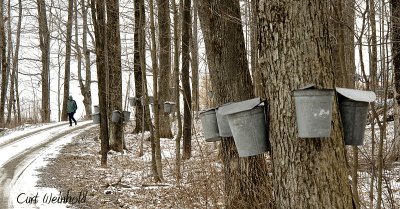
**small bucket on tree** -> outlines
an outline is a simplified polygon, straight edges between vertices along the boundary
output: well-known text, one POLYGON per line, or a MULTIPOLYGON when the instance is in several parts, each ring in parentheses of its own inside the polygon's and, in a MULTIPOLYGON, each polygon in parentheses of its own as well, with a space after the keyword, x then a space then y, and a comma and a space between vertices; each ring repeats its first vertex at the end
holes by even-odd
POLYGON ((339 95, 339 106, 343 128, 345 145, 363 145, 365 129, 367 121, 368 110, 369 102, 373 102, 376 98, 375 92, 369 91, 365 91, 343 88, 336 88, 336 90, 339 95))
POLYGON ((93 124, 100 124, 100 113, 95 113, 90 116, 92 116, 93 124))
MULTIPOLYGON (((227 115, 222 115, 218 109, 216 111, 217 122, 218 124, 219 133, 221 137, 232 137, 232 133, 230 128, 227 115)), ((219 107, 220 108, 227 105, 231 104, 233 103, 226 103, 228 104, 224 104, 219 107)))
POLYGON ((211 108, 203 111, 200 113, 200 118, 203 129, 204 136, 206 141, 208 142, 212 142, 219 141, 220 139, 220 137, 218 129, 216 114, 215 108, 211 108))
POLYGON ((118 123, 121 117, 121 112, 117 110, 114 110, 112 113, 112 117, 111 121, 114 123, 118 123))
POLYGON ((219 114, 223 115, 227 115, 229 126, 232 133, 239 156, 240 157, 246 157, 261 154, 269 150, 269 141, 267 135, 265 115, 264 111, 264 107, 261 103, 260 98, 252 99, 240 102, 230 104, 219 108, 219 114))
POLYGON ((125 122, 129 122, 130 120, 130 116, 131 112, 129 111, 123 111, 123 121, 125 122))
POLYGON ((132 106, 137 106, 138 104, 138 102, 137 102, 139 99, 135 97, 129 97, 128 101, 129 99, 129 104, 132 106))
POLYGON ((296 112, 296 118, 299 138, 313 138, 330 137, 331 130, 332 110, 334 94, 334 90, 325 90, 309 89, 304 88, 299 90, 294 91, 295 106, 296 112))
POLYGON ((94 105, 94 114, 101 112, 100 111, 100 109, 98 105, 94 105))
POLYGON ((176 104, 173 102, 164 102, 164 113, 169 113, 167 114, 174 112, 176 104))

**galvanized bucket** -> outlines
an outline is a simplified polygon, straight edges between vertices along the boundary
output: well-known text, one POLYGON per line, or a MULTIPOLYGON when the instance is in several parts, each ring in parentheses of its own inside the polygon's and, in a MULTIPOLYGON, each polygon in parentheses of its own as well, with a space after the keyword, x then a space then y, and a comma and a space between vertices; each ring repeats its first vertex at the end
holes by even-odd
POLYGON ((123 111, 123 121, 125 122, 129 122, 130 120, 130 116, 131 112, 129 111, 123 111))
POLYGON ((369 102, 359 102, 352 100, 346 99, 342 101, 341 100, 339 105, 341 116, 343 126, 344 134, 345 145, 363 145, 364 134, 367 121, 368 110, 369 102))
POLYGON ((216 114, 214 107, 213 109, 209 109, 204 111, 200 113, 200 118, 203 129, 204 136, 206 141, 208 142, 212 142, 219 141, 220 139, 220 137, 218 129, 216 114))
POLYGON ((91 115, 92 116, 93 124, 100 124, 100 113, 96 113, 91 115))
POLYGON ((368 108, 369 102, 375 101, 376 97, 375 92, 369 91, 365 91, 343 88, 336 88, 336 90, 339 94, 339 106, 343 128, 345 145, 363 145, 364 135, 365 129, 367 122, 368 108))
POLYGON ((257 106, 252 109, 239 112, 227 115, 230 128, 238 151, 239 157, 244 157, 257 155, 268 151, 268 143, 266 126, 264 110, 264 106, 257 106))
POLYGON ((137 106, 137 102, 139 99, 135 97, 129 97, 129 100, 128 98, 130 106, 137 106))
POLYGON ((99 113, 100 111, 100 109, 98 105, 94 105, 94 113, 99 113))
POLYGON ((334 94, 334 90, 326 90, 308 89, 303 90, 298 90, 294 91, 296 115, 297 126, 298 130, 298 134, 300 138, 313 138, 330 137, 331 130, 332 110, 334 94))
POLYGON ((174 112, 176 104, 173 102, 164 102, 164 113, 170 113, 174 112))
POLYGON ((114 123, 118 123, 121 117, 121 112, 117 110, 114 110, 112 113, 112 117, 111 121, 114 123))
MULTIPOLYGON (((152 96, 148 96, 148 105, 154 103, 154 97, 152 96)), ((142 105, 144 105, 144 98, 143 95, 140 99, 142 105)))
MULTIPOLYGON (((218 108, 216 111, 217 122, 218 124, 219 133, 221 137, 231 137, 233 136, 230 128, 227 115, 222 115, 219 110, 218 108)), ((230 104, 232 103, 227 103, 229 104, 225 104, 220 107, 225 106, 230 104)))

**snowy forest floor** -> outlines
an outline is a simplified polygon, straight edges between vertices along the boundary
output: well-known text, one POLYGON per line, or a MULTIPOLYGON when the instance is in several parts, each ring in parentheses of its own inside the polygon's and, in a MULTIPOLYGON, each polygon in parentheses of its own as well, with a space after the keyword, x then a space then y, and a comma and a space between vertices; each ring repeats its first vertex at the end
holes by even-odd
MULTIPOLYGON (((175 175, 175 139, 161 139, 162 158, 164 182, 155 185, 151 172, 151 162, 150 141, 144 141, 144 155, 139 158, 138 154, 141 134, 132 134, 132 124, 125 126, 125 139, 128 150, 123 153, 109 152, 108 159, 108 168, 100 167, 100 142, 98 138, 98 128, 75 137, 72 142, 64 146, 55 157, 49 158, 47 166, 40 169, 38 187, 55 188, 65 194, 69 192, 76 196, 81 192, 87 192, 87 197, 84 203, 68 206, 75 208, 94 208, 103 209, 126 208, 223 208, 224 193, 223 188, 224 182, 222 170, 222 164, 218 157, 218 143, 208 143, 204 141, 198 120, 194 120, 196 129, 192 141, 192 158, 182 162, 182 178, 178 187, 175 175)), ((359 147, 360 154, 359 187, 362 208, 369 208, 369 194, 371 174, 370 148, 371 128, 367 127, 365 134, 367 138, 363 146, 359 147)), ((383 190, 384 208, 400 209, 400 162, 392 162, 391 165, 386 165, 383 190)), ((387 139, 393 139, 393 123, 388 123, 387 139)), ((377 183, 375 177, 374 184, 374 198, 376 203, 376 187, 377 183)), ((347 151, 351 158, 350 147, 347 151)), ((148 138, 148 132, 143 138, 148 138)))
MULTIPOLYGON (((222 165, 218 158, 217 144, 207 143, 195 136, 192 142, 193 150, 191 159, 182 162, 182 178, 179 187, 175 176, 175 139, 161 139, 162 158, 164 179, 163 183, 155 184, 151 173, 151 162, 150 141, 144 141, 144 153, 143 157, 138 157, 141 134, 130 134, 132 127, 128 126, 125 132, 125 138, 128 149, 124 154, 110 151, 108 157, 108 168, 100 167, 100 142, 98 138, 98 128, 74 138, 72 142, 63 147, 57 157, 49 160, 48 165, 40 170, 38 187, 52 187, 65 194, 69 191, 74 196, 78 196, 80 192, 87 192, 86 202, 71 206, 75 208, 96 208, 100 209, 129 208, 223 208, 223 192, 222 165)), ((145 138, 149 137, 147 132, 145 138)))

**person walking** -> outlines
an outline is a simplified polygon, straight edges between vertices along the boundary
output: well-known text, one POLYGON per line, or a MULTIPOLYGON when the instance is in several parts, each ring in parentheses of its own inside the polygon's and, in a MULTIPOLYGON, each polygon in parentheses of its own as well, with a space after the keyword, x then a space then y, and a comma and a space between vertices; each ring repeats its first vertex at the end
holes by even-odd
POLYGON ((77 105, 75 101, 72 96, 69 96, 67 103, 67 111, 69 119, 69 123, 71 127, 72 125, 72 121, 74 121, 75 125, 77 125, 77 121, 75 120, 74 115, 77 109, 77 105))

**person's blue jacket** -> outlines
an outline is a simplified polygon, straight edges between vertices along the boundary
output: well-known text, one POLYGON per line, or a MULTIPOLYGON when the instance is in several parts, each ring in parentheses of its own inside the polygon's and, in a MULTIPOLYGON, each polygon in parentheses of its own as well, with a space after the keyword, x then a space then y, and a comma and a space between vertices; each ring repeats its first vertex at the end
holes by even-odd
POLYGON ((67 103, 67 113, 75 113, 77 109, 77 105, 75 101, 76 100, 73 100, 72 96, 69 96, 67 103))

